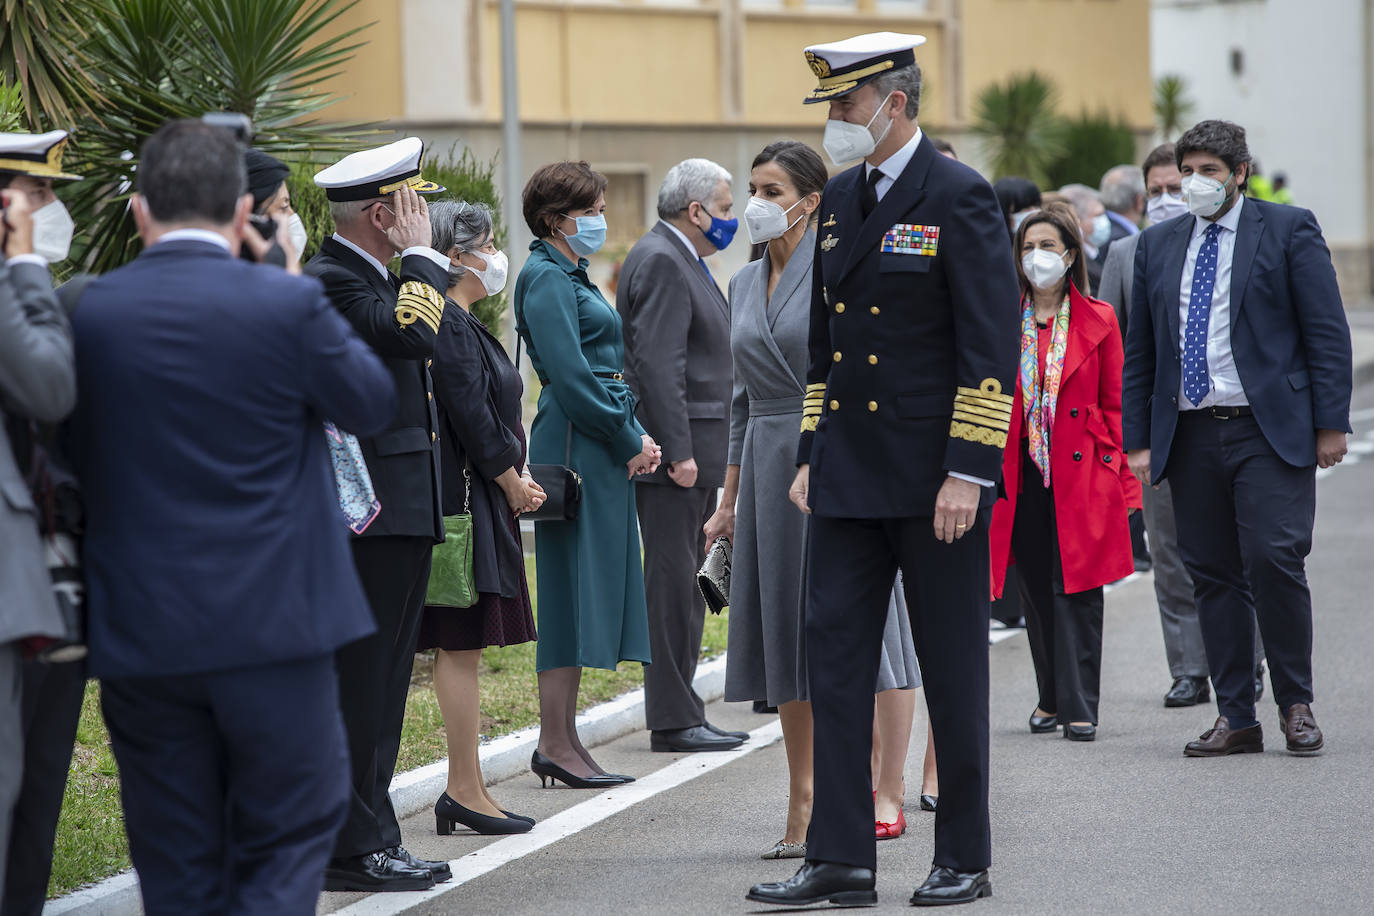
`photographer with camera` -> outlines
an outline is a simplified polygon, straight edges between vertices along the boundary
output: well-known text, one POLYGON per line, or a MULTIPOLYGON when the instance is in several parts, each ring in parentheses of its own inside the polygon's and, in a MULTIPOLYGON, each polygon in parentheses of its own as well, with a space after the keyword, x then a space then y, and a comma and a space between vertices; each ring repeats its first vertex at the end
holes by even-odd
POLYGON ((332 307, 317 280, 244 262, 236 256, 250 230, 243 148, 230 133, 199 120, 166 123, 142 145, 131 209, 146 248, 133 262, 89 283, 72 317, 81 395, 69 426, 87 521, 83 556, 89 594, 89 672, 102 680, 102 705, 121 779, 125 823, 147 913, 314 913, 331 847, 349 805, 348 766, 333 661, 334 650, 372 632, 374 625, 348 551, 322 421, 368 435, 386 427, 395 406, 394 386, 385 367, 332 307))
MULTIPOLYGON (((53 255, 52 240, 61 236, 41 213, 65 213, 50 191, 53 178, 72 178, 59 170, 67 132, 55 131, 44 135, 0 134, 0 364, 0 888, 4 888, 12 821, 24 773, 26 718, 22 692, 24 657, 44 642, 63 637, 66 631, 55 595, 39 527, 39 510, 17 460, 9 429, 27 428, 29 421, 57 422, 69 412, 77 398, 71 332, 54 292, 45 256, 34 251, 39 238, 53 255)), ((11 912, 7 894, 0 909, 11 912)))

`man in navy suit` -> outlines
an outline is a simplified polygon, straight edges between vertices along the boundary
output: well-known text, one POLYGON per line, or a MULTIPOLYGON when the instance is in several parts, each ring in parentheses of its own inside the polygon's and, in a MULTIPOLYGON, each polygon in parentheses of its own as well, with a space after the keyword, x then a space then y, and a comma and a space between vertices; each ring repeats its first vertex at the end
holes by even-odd
POLYGON ((394 408, 394 386, 386 369, 329 303, 318 281, 236 258, 253 200, 246 192, 242 150, 228 131, 197 121, 164 125, 143 145, 131 209, 147 249, 130 264, 90 283, 73 316, 79 397, 71 432, 88 515, 84 559, 88 579, 90 673, 103 681, 102 704, 121 778, 125 822, 147 914, 230 913, 313 914, 334 840, 347 808, 349 772, 333 662, 335 649, 372 632, 374 624, 349 551, 348 533, 338 502, 322 421, 362 435, 384 428, 394 408))
POLYGON ((1184 748, 1187 756, 1215 756, 1262 751, 1262 728, 1256 718, 1252 639, 1257 618, 1287 748, 1293 754, 1316 754, 1324 742, 1312 712, 1312 609, 1304 562, 1311 548, 1315 509, 1315 470, 1338 463, 1345 453, 1353 379, 1350 335, 1327 246, 1311 211, 1244 198, 1251 160, 1243 128, 1230 122, 1202 121, 1179 138, 1175 152, 1190 213, 1154 225, 1140 236, 1136 252, 1123 393, 1124 437, 1131 469, 1142 482, 1170 481, 1181 555, 1194 584, 1198 615, 1220 714, 1213 727, 1184 748))

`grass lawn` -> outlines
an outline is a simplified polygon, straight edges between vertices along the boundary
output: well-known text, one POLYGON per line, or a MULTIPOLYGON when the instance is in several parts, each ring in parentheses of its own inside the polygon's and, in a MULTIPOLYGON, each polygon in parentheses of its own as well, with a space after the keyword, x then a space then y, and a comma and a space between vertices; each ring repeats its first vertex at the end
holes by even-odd
MULTIPOLYGON (((127 841, 123 827, 117 772, 100 712, 97 684, 88 683, 55 846, 49 897, 56 897, 114 874, 129 866, 127 841)), ((492 738, 538 723, 538 699, 534 666, 535 644, 485 650, 480 681, 483 737, 492 738)), ((417 654, 408 702, 397 772, 403 772, 446 757, 445 731, 431 683, 432 653, 417 654)), ((617 671, 585 670, 580 693, 580 709, 610 700, 642 685, 642 666, 628 663, 617 671)), ((726 649, 727 615, 707 615, 701 658, 719 656, 726 649)), ((526 557, 530 588, 537 608, 533 556, 526 557)))

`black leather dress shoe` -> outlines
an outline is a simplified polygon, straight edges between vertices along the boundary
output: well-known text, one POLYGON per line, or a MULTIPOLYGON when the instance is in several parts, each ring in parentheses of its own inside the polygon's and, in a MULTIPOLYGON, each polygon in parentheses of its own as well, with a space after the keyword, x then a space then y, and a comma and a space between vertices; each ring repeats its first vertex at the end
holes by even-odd
POLYGON ((444 883, 452 878, 451 869, 447 861, 436 861, 419 859, 401 846, 393 846, 384 851, 394 860, 401 862, 410 867, 429 871, 436 883, 444 883))
POLYGON ((790 906, 803 906, 826 902, 844 906, 874 906, 877 901, 875 872, 871 869, 830 863, 806 861, 793 877, 783 882, 755 884, 746 895, 746 899, 757 902, 790 906))
POLYGON ((1029 726, 1032 733, 1041 734, 1055 731, 1059 725, 1057 715, 1053 715, 1041 716, 1034 713, 1029 717, 1029 726))
POLYGON ((1192 706, 1208 702, 1210 698, 1210 691, 1207 678, 1184 675, 1175 679, 1170 689, 1164 697, 1164 706, 1170 708, 1176 708, 1192 706))
POLYGON ((651 750, 659 752, 690 752, 723 751, 735 749, 743 743, 741 739, 717 734, 704 726, 696 726, 691 728, 667 730, 651 730, 651 750))
POLYGON ((920 795, 920 807, 922 811, 933 812, 937 810, 938 800, 938 796, 926 794, 920 795))
POLYGON ((1095 740, 1096 730, 1096 726, 1092 724, 1066 724, 1064 727, 1064 736, 1067 740, 1086 742, 1090 742, 1095 740))
POLYGON ((1289 708, 1287 715, 1280 714, 1280 725, 1286 740, 1286 750, 1297 756, 1311 756, 1319 752, 1324 745, 1323 735, 1308 704, 1295 704, 1289 708))
POLYGON ((992 890, 987 869, 977 872, 960 872, 944 866, 934 866, 925 882, 915 890, 910 900, 912 906, 935 906, 968 903, 984 897, 992 897, 992 890))
POLYGON ((434 877, 428 869, 413 867, 388 855, 384 850, 360 856, 331 859, 325 871, 325 891, 346 891, 379 892, 427 890, 435 886, 434 877))
POLYGON ((750 736, 748 732, 728 731, 721 729, 708 721, 703 723, 703 727, 716 735, 725 737, 736 738, 742 742, 748 740, 750 736))

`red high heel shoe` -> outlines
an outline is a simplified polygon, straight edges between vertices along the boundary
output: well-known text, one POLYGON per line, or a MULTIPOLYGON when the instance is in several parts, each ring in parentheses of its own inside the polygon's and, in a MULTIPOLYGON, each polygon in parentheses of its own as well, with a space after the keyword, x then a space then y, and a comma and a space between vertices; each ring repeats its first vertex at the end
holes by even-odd
POLYGON ((906 832, 907 825, 903 810, 899 810, 896 821, 891 823, 875 821, 875 836, 877 840, 892 839, 898 838, 906 832))

